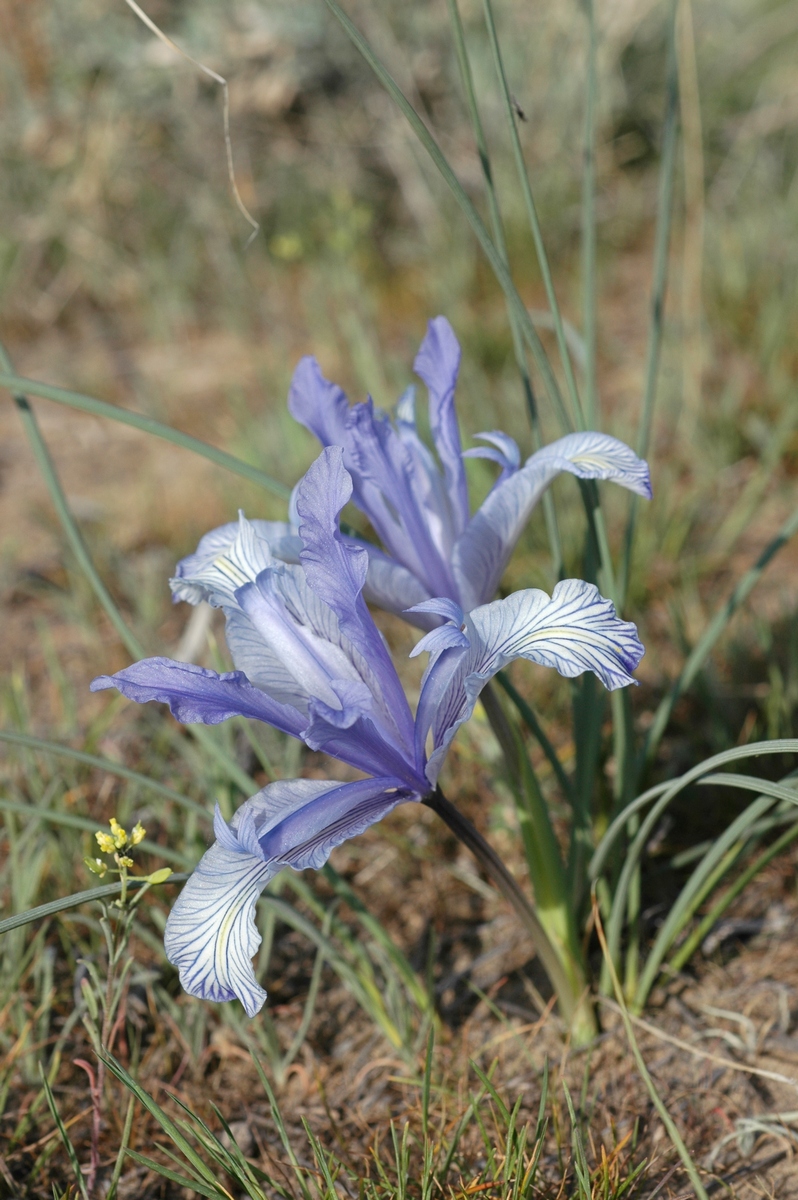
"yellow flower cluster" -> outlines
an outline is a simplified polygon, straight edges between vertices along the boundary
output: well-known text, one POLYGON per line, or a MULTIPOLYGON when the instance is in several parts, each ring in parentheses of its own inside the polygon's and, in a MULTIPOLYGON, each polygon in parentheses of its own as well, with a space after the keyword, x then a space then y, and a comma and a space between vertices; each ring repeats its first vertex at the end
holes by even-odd
MULTIPOLYGON (((95 835, 97 842, 102 852, 106 854, 112 854, 128 845, 132 847, 138 845, 145 837, 146 831, 140 822, 136 824, 130 834, 121 826, 116 818, 112 817, 109 823, 111 834, 99 830, 95 835)), ((120 860, 121 864, 127 866, 132 865, 132 860, 126 857, 120 860)))

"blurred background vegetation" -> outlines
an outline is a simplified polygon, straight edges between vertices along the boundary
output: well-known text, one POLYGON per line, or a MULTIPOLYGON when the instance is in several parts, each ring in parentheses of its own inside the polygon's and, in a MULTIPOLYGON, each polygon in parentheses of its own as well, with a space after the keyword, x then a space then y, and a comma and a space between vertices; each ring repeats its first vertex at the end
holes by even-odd
MULTIPOLYGON (((238 188, 261 229, 252 242, 227 180, 221 88, 154 38, 121 0, 0 0, 0 326, 18 372, 147 412, 244 457, 291 486, 315 454, 314 443, 288 418, 284 398, 299 355, 315 352, 327 376, 389 408, 411 379, 410 364, 428 319, 441 311, 450 318, 465 348, 458 401, 464 435, 501 427, 532 449, 502 296, 453 202, 382 90, 319 0, 213 4, 205 0, 154 0, 146 11, 182 48, 229 80, 231 137, 238 188)), ((681 126, 663 363, 651 456, 655 499, 642 513, 629 607, 647 647, 634 704, 641 726, 712 613, 794 506, 798 420, 798 4, 793 0, 696 0, 682 4, 678 39, 681 126)), ((0 409, 0 564, 2 725, 96 749, 207 799, 239 795, 219 771, 202 779, 157 714, 124 712, 86 693, 91 675, 123 665, 125 653, 75 568, 10 402, 0 409)), ((141 640, 152 650, 175 649, 188 615, 171 607, 165 579, 202 533, 244 508, 248 516, 284 516, 280 502, 176 448, 40 401, 35 406, 72 504, 104 576, 141 640)), ((643 384, 665 76, 666 6, 651 0, 603 0, 598 5, 598 335, 602 427, 634 443, 643 384)), ((587 27, 580 4, 501 1, 497 12, 521 133, 561 303, 580 353, 580 208, 587 27)), ((761 737, 795 736, 798 698, 798 553, 789 546, 759 586, 675 716, 661 750, 658 772, 682 771, 708 752, 761 737)), ((436 911, 440 980, 455 979, 495 931, 492 903, 458 875, 437 879, 435 835, 399 815, 333 859, 422 967, 436 911), (396 894, 414 895, 413 912, 396 903, 396 894)), ((434 131, 467 190, 482 206, 482 186, 443 1, 354 0, 347 7, 434 131)), ((547 340, 544 290, 528 239, 478 0, 460 4, 495 163, 516 282, 547 340)), ((87 833, 37 825, 25 835, 10 816, 2 881, 5 913, 82 887, 87 833)), ((68 773, 11 752, 3 772, 11 800, 58 806, 87 819, 141 810, 141 791, 106 789, 96 772, 68 773)), ((490 771, 497 755, 486 726, 475 720, 450 768, 466 807, 496 794, 487 819, 509 858, 514 853, 506 796, 490 771)), ((273 970, 277 1041, 289 1045, 298 1027, 313 960, 283 929, 273 970)), ((233 1043, 226 1022, 186 1001, 170 1063, 233 1043)), ((18 938, 6 966, 27 997, 3 1037, 12 1046, 47 989, 41 955, 25 958, 18 938)), ((507 574, 509 586, 548 585, 543 521, 537 513, 507 574)), ((568 759, 567 685, 542 673, 529 676, 558 746, 568 759)), ((151 809, 150 826, 162 842, 196 859, 206 836, 172 810, 151 809)), ((713 833, 728 816, 709 805, 661 836, 663 854, 713 833)), ((573 483, 560 480, 567 568, 578 575, 583 531, 573 483)), ((316 1052, 330 1049, 344 1024, 332 999, 309 1027, 316 1052)), ((79 945, 63 937, 58 1027, 63 1029, 79 945)), ((18 1106, 36 1079, 28 1049, 6 1079, 18 1106)), ((240 734, 218 743, 256 775, 259 765, 240 734)), ((607 489, 611 541, 620 541, 623 501, 607 489)), ((793 886, 789 863, 771 881, 767 904, 793 886)), ((398 622, 384 624, 399 654, 413 638, 398 622)), ((154 904, 153 933, 141 953, 156 963, 160 912, 154 904)), ((468 464, 475 494, 490 485, 483 462, 468 464)), ((290 749, 268 743, 277 766, 296 770, 290 749)), ((476 1003, 454 993, 456 1021, 476 1003)), ((498 962, 515 970, 518 945, 498 962)), ((546 436, 559 431, 544 406, 546 436)))

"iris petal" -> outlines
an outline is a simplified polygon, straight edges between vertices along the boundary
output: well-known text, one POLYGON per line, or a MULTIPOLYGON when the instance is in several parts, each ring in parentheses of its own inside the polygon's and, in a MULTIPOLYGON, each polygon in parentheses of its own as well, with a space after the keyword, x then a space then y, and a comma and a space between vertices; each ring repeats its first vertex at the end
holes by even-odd
POLYGON ((521 591, 472 611, 465 619, 469 648, 445 650, 432 660, 423 680, 416 725, 417 747, 424 746, 431 730, 434 748, 427 767, 427 777, 434 783, 450 743, 460 725, 470 717, 481 689, 492 676, 515 658, 524 658, 555 669, 568 678, 589 670, 595 673, 610 690, 636 682, 631 675, 644 653, 634 624, 619 619, 611 602, 602 597, 595 586, 576 579, 558 582, 551 597, 536 589, 521 591))

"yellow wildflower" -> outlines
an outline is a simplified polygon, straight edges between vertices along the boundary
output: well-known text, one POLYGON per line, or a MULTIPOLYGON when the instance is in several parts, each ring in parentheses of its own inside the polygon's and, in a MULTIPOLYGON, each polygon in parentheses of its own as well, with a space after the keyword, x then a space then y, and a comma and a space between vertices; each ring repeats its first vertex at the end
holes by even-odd
POLYGON ((112 817, 109 822, 116 849, 120 849, 126 845, 128 838, 127 832, 121 826, 115 817, 112 817))
POLYGON ((113 837, 103 831, 99 831, 94 835, 101 851, 106 854, 113 853, 117 847, 113 837))
POLYGON ((137 822, 132 831, 130 837, 130 844, 133 846, 138 845, 143 840, 146 835, 146 831, 141 822, 137 822))

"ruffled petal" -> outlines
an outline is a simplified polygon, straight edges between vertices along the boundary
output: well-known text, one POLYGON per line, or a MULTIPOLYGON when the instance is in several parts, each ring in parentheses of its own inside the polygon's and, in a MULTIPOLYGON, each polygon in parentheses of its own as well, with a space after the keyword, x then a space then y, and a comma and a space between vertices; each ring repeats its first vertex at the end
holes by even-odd
POLYGON ((193 604, 205 600, 217 607, 232 604, 235 591, 246 582, 254 579, 276 559, 285 562, 298 562, 302 543, 295 530, 287 523, 258 520, 248 521, 241 512, 238 522, 229 523, 210 532, 201 539, 196 551, 177 564, 175 577, 170 581, 174 601, 183 600, 193 604))
POLYGON ((418 745, 424 745, 431 730, 434 748, 427 769, 428 779, 435 781, 452 738, 461 724, 469 718, 483 685, 513 659, 524 658, 556 669, 563 676, 574 677, 590 669, 611 690, 636 682, 631 675, 645 652, 633 623, 620 621, 611 602, 602 597, 595 586, 576 579, 558 582, 551 597, 536 589, 525 590, 472 611, 465 619, 468 649, 445 649, 432 659, 423 682, 417 718, 418 745))
POLYGON ((641 496, 651 497, 649 466, 621 441, 601 433, 587 432, 568 435, 532 455, 522 469, 511 474, 494 488, 472 519, 454 548, 453 564, 463 606, 468 611, 493 598, 510 556, 532 510, 547 487, 560 472, 566 471, 579 477, 612 480, 641 496))
POLYGON ((290 705, 279 703, 251 684, 241 671, 220 674, 190 663, 181 663, 165 658, 157 657, 142 660, 111 676, 99 676, 90 684, 92 692, 115 687, 130 699, 140 703, 155 701, 167 703, 174 717, 184 723, 217 724, 234 716, 241 715, 263 721, 298 738, 307 722, 306 717, 290 705))
MULTIPOLYGON (((429 594, 419 579, 409 570, 392 559, 374 546, 364 544, 368 557, 368 568, 363 593, 365 601, 386 611, 401 615, 406 614, 407 610, 429 598, 429 594)), ((428 628, 421 615, 415 622, 422 628, 428 628)))
POLYGON ((200 861, 174 905, 167 922, 164 941, 167 957, 178 969, 182 986, 189 994, 218 1002, 239 998, 250 1017, 256 1016, 267 996, 255 977, 251 960, 262 940, 253 919, 257 899, 268 882, 286 865, 298 870, 322 867, 334 847, 368 828, 400 803, 421 798, 390 775, 342 785, 328 781, 286 780, 273 783, 245 803, 227 826, 217 806, 214 824, 217 840, 200 861))
POLYGON ((469 517, 468 489, 462 458, 461 443, 455 407, 454 394, 459 371, 461 353, 459 344, 450 323, 440 315, 429 322, 427 332, 414 362, 414 370, 428 387, 430 422, 434 443, 443 467, 455 531, 457 535, 466 528, 469 517))
POLYGON ((249 853, 241 846, 232 849, 230 837, 218 841, 207 851, 182 890, 169 915, 164 936, 166 956, 179 972, 181 984, 190 995, 213 1001, 227 1001, 237 997, 250 1017, 254 1017, 265 1003, 266 993, 256 980, 251 960, 262 940, 254 921, 255 906, 263 888, 282 867, 249 853))

